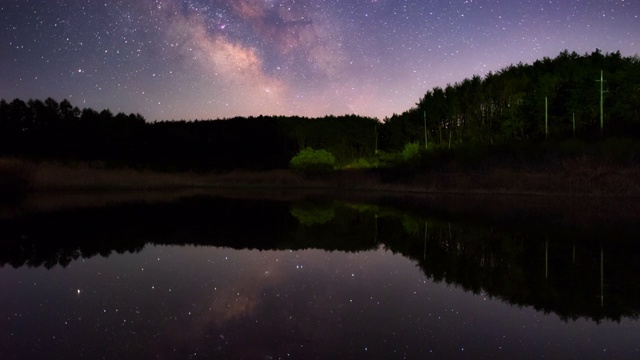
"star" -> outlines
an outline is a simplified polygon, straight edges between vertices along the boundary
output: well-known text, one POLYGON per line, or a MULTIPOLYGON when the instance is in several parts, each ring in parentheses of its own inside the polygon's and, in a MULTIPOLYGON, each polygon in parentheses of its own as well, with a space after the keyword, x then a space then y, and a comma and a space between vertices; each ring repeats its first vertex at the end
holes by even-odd
POLYGON ((352 112, 381 119, 409 109, 430 89, 499 70, 511 64, 532 62, 543 57, 553 57, 564 50, 588 53, 598 48, 606 52, 620 51, 625 57, 640 53, 640 3, 625 1, 587 3, 577 0, 557 2, 516 0, 506 7, 497 2, 465 1, 369 0, 324 0, 223 0, 214 2, 201 0, 141 0, 101 2, 67 1, 53 7, 43 0, 5 0, 0 7, 0 53, 6 65, 0 71, 0 83, 11 85, 0 87, 0 98, 10 101, 15 98, 83 98, 87 107, 141 114, 150 120, 199 119, 245 116, 292 114, 306 116, 340 115, 352 112))

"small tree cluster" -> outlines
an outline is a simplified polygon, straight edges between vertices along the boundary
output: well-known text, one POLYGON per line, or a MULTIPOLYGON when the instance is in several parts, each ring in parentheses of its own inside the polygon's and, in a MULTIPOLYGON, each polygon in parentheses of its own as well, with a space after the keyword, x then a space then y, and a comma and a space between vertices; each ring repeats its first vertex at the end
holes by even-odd
POLYGON ((335 166, 335 157, 330 152, 321 149, 317 150, 309 147, 303 149, 295 156, 291 159, 290 164, 292 169, 308 173, 319 173, 332 171, 335 166))
POLYGON ((411 143, 406 143, 402 151, 402 158, 406 161, 410 161, 417 158, 419 154, 420 150, 420 148, 419 143, 415 142, 411 143))

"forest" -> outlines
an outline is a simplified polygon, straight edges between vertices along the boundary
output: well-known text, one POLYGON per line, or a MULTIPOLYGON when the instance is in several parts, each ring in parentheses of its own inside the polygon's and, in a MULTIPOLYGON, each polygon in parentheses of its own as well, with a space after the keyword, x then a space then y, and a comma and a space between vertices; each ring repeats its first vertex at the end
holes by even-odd
POLYGON ((546 57, 533 63, 512 65, 483 77, 477 76, 430 90, 409 110, 382 120, 354 115, 330 116, 319 118, 265 116, 211 120, 147 122, 140 114, 114 114, 109 110, 80 109, 66 100, 0 100, 0 155, 40 160, 101 161, 111 164, 174 171, 201 171, 243 169, 261 170, 287 168, 292 158, 305 148, 322 149, 335 157, 335 168, 371 167, 428 157, 431 152, 448 153, 491 153, 490 148, 505 149, 540 147, 546 144, 573 141, 589 144, 611 139, 626 138, 624 144, 635 143, 640 136, 640 60, 639 56, 623 57, 619 52, 605 53, 597 50, 589 54, 563 52, 553 59, 546 57))
POLYGON ((409 139, 416 141, 422 139, 424 118, 428 134, 436 142, 482 142, 532 140, 573 137, 592 138, 603 135, 610 136, 639 136, 640 120, 640 60, 637 56, 624 58, 619 52, 604 54, 598 51, 581 56, 576 53, 562 52, 554 59, 544 58, 529 65, 519 64, 509 66, 495 73, 489 73, 483 78, 475 76, 444 88, 437 87, 427 92, 412 109, 385 122, 390 138, 389 145, 396 147, 409 139))

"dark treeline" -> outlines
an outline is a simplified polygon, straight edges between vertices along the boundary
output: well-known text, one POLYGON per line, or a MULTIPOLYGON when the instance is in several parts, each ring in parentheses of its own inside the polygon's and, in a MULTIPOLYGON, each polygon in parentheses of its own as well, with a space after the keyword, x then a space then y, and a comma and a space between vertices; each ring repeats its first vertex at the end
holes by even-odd
POLYGON ((113 113, 106 109, 100 112, 88 108, 80 110, 67 100, 60 102, 50 98, 44 101, 16 99, 10 102, 0 100, 0 154, 41 159, 59 159, 88 161, 97 160, 130 165, 149 166, 166 170, 199 170, 244 168, 257 169, 286 168, 291 157, 304 147, 324 148, 331 152, 340 160, 373 155, 375 144, 374 136, 377 120, 353 115, 313 119, 298 117, 264 117, 235 118, 224 120, 147 122, 140 114, 113 113))
POLYGON ((372 157, 380 150, 390 153, 398 152, 409 143, 424 143, 426 133, 429 143, 449 146, 540 141, 547 138, 564 139, 575 136, 581 139, 598 139, 604 136, 640 137, 640 61, 638 57, 622 57, 619 52, 607 54, 597 51, 583 56, 565 51, 554 59, 545 58, 530 65, 513 65, 483 78, 475 76, 444 88, 436 88, 427 92, 414 108, 381 122, 375 119, 351 115, 311 119, 302 117, 264 116, 223 120, 146 122, 140 114, 114 114, 108 110, 79 109, 66 100, 59 102, 53 99, 0 101, 0 155, 20 156, 39 159, 96 160, 169 170, 199 170, 244 168, 259 169, 285 168, 296 153, 307 146, 332 152, 340 165, 359 159, 372 157), (600 128, 601 83, 603 87, 604 128, 600 128), (599 82, 602 73, 604 83, 599 82))
POLYGON ((476 76, 443 88, 437 87, 427 92, 413 108, 400 115, 395 115, 385 122, 385 134, 383 146, 392 149, 400 149, 409 141, 424 142, 425 122, 429 140, 438 143, 476 143, 509 142, 516 140, 540 140, 546 137, 565 138, 573 136, 573 120, 575 115, 575 134, 582 138, 600 137, 600 79, 603 75, 604 124, 603 133, 607 136, 640 136, 640 59, 637 55, 633 57, 622 57, 619 52, 604 54, 597 50, 590 54, 581 55, 564 51, 554 59, 544 58, 529 65, 522 64, 512 65, 495 73, 490 73, 483 78, 476 76), (547 98, 548 134, 545 134, 545 98, 547 98))
POLYGON ((453 284, 473 293, 483 293, 519 306, 531 306, 540 311, 553 312, 566 320, 584 317, 594 320, 636 318, 640 315, 640 284, 631 276, 640 270, 640 253, 635 237, 638 225, 619 221, 614 215, 588 225, 570 226, 555 223, 553 219, 536 215, 536 211, 519 214, 523 218, 529 218, 535 226, 513 223, 514 214, 499 222, 476 219, 464 220, 425 204, 427 212, 417 207, 409 211, 378 205, 329 202, 296 202, 233 200, 204 197, 191 197, 173 203, 153 204, 136 203, 98 208, 73 209, 44 213, 33 213, 10 219, 0 219, 0 267, 44 267, 67 266, 78 259, 142 251, 147 244, 213 246, 240 249, 279 250, 317 249, 352 252, 385 249, 412 259, 425 275, 434 281, 453 284))

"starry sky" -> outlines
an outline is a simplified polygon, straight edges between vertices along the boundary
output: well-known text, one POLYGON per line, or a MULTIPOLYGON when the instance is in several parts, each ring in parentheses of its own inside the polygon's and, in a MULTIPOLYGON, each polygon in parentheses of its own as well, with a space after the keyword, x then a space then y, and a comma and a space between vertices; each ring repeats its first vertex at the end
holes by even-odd
POLYGON ((147 120, 207 119, 263 115, 297 115, 313 117, 328 115, 357 114, 381 119, 409 109, 431 88, 457 82, 476 74, 483 76, 511 64, 532 62, 545 56, 554 57, 565 49, 583 54, 599 48, 605 52, 620 51, 624 57, 640 53, 640 1, 632 0, 240 0, 0 0, 0 98, 10 101, 14 99, 68 99, 75 106, 143 114, 147 120))

